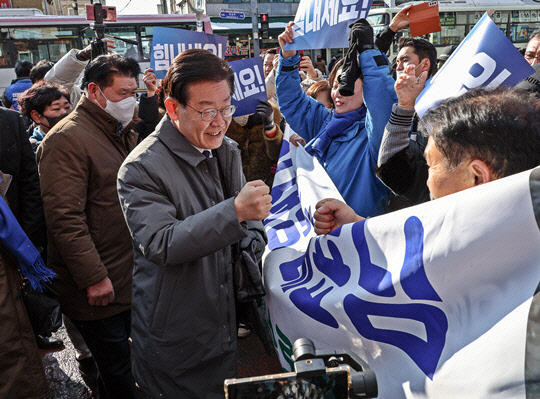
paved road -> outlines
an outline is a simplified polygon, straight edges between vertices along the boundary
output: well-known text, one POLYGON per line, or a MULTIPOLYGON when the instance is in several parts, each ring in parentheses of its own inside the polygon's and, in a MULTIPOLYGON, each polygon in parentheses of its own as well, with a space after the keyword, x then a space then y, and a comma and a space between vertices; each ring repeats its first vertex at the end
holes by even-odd
MULTIPOLYGON (((57 333, 52 334, 63 340, 65 347, 60 350, 49 352, 43 352, 42 358, 46 376, 50 387, 50 393, 43 399, 89 399, 91 394, 89 389, 85 384, 78 370, 78 363, 75 356, 75 350, 71 342, 68 337, 64 326, 62 326, 57 333)), ((239 360, 238 369, 238 377, 254 376, 267 374, 280 373, 282 370, 275 354, 268 355, 256 335, 252 333, 251 335, 238 341, 238 356, 239 360)))
POLYGON ((78 370, 78 363, 75 356, 75 350, 67 335, 65 328, 63 326, 53 335, 63 340, 65 345, 64 349, 57 351, 43 354, 42 358, 46 376, 49 383, 50 392, 44 399, 86 399, 90 398, 90 390, 85 384, 78 370))

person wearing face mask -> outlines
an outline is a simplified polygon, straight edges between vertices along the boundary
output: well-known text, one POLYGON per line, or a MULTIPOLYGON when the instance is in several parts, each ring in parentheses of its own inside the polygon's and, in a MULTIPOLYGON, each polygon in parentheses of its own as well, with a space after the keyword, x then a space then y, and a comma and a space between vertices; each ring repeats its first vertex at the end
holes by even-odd
POLYGON ((116 190, 116 177, 121 164, 137 143, 138 136, 132 129, 136 102, 137 78, 141 70, 137 61, 118 55, 102 55, 91 61, 85 71, 83 80, 84 92, 76 108, 50 130, 37 150, 37 157, 41 188, 48 231, 48 264, 58 275, 52 286, 58 295, 62 310, 79 330, 94 358, 99 372, 98 389, 100 398, 135 398, 135 384, 131 371, 129 342, 131 319, 131 291, 133 262, 132 241, 120 207, 116 190))
POLYGON ((349 38, 350 45, 347 60, 336 64, 330 76, 332 83, 331 95, 335 108, 331 112, 322 104, 304 94, 299 85, 299 76, 297 70, 300 58, 296 51, 288 51, 284 49, 285 43, 291 43, 293 39, 292 21, 278 38, 282 48, 277 72, 276 83, 280 110, 293 130, 307 142, 306 150, 316 156, 342 195, 359 214, 373 216, 384 213, 388 201, 389 191, 376 177, 373 171, 376 162, 384 127, 389 118, 392 104, 397 101, 386 57, 374 47, 373 31, 367 20, 358 20, 353 26, 356 33, 349 38), (347 96, 341 93, 340 83, 347 82, 347 96), (350 68, 354 64, 357 69, 350 68))
POLYGON ((71 108, 69 100, 69 94, 65 88, 56 84, 49 82, 43 82, 33 86, 21 95, 19 101, 20 108, 23 115, 34 122, 30 141, 35 151, 45 136, 54 126, 71 112, 71 108))

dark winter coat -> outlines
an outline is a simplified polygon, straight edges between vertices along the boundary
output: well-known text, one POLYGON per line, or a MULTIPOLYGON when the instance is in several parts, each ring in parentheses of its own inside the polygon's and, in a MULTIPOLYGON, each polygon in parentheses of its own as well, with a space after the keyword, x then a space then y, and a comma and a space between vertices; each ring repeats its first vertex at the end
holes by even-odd
POLYGON ((37 150, 41 188, 49 237, 48 264, 58 275, 52 288, 58 293, 63 312, 74 320, 98 320, 115 315, 130 309, 131 297, 131 277, 133 265, 132 241, 123 216, 116 189, 116 177, 120 166, 128 154, 137 145, 138 135, 130 129, 130 124, 123 131, 118 122, 99 106, 83 95, 76 108, 49 132, 37 150), (107 306, 89 306, 86 288, 100 281, 106 277, 111 280, 115 293, 115 300, 107 306))
POLYGON ((155 131, 130 154, 120 169, 118 177, 118 190, 122 206, 133 240, 135 259, 133 278, 132 325, 133 373, 137 383, 145 394, 153 398, 223 398, 223 381, 236 375, 236 360, 237 332, 233 283, 231 245, 250 235, 261 241, 266 240, 261 222, 239 223, 234 204, 234 195, 241 190, 245 182, 238 148, 234 142, 226 137, 213 158, 206 158, 175 128, 167 115, 162 120, 155 131), (226 187, 222 189, 222 179, 226 187))
POLYGON ((4 246, 0 244, 0 368, 0 398, 19 399, 35 399, 42 398, 48 392, 48 386, 32 328, 21 296, 22 281, 14 258, 4 246))
POLYGON ((12 175, 12 180, 6 195, 6 199, 12 211, 19 223, 36 247, 44 248, 46 244, 46 238, 45 221, 43 213, 43 204, 41 198, 38 173, 35 158, 21 115, 16 111, 0 108, 0 171, 6 174, 12 175))

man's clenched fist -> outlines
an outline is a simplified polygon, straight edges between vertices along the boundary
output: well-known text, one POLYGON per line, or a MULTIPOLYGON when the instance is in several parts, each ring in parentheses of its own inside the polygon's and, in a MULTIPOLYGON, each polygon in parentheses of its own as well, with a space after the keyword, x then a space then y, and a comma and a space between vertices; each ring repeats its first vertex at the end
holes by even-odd
POLYGON ((262 180, 247 182, 235 199, 234 203, 237 215, 240 222, 248 220, 262 220, 268 216, 272 205, 271 203, 272 199, 269 193, 270 189, 262 180))
POLYGON ((88 301, 89 305, 94 306, 106 306, 114 301, 115 296, 114 289, 110 280, 107 276, 104 279, 93 285, 86 288, 87 292, 88 301))

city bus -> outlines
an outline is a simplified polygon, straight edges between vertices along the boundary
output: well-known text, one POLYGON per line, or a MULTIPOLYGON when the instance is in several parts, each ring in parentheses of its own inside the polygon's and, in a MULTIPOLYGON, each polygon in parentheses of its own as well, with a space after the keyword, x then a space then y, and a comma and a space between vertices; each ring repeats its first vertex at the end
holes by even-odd
MULTIPOLYGON (((466 0, 468 1, 439 1, 439 11, 442 31, 423 36, 435 45, 439 54, 447 45, 458 45, 464 38, 487 10, 494 9, 493 20, 513 43, 519 48, 525 47, 532 32, 540 27, 540 2, 533 0, 517 0, 511 1, 497 0, 490 0, 486 2, 466 0)), ((367 19, 373 27, 376 34, 388 26, 392 19, 405 4, 399 4, 399 0, 395 7, 389 8, 375 8, 371 9, 367 19)), ((397 54, 397 39, 389 50, 389 59, 392 60, 397 54)), ((405 29, 400 33, 406 37, 410 36, 409 30, 405 29)))
MULTIPOLYGON (((90 27, 90 22, 86 20, 84 16, 64 16, 36 14, 34 10, 26 10, 29 15, 13 16, 1 16, 4 10, 0 10, 0 93, 2 93, 15 77, 14 66, 17 60, 27 60, 35 64, 41 60, 57 61, 72 48, 80 49, 86 47, 95 36, 94 32, 90 27)), ((147 68, 149 64, 151 40, 153 33, 153 27, 160 26, 193 30, 197 30, 197 20, 195 14, 158 14, 154 15, 117 15, 117 22, 105 22, 105 32, 106 38, 114 38, 117 53, 137 59, 141 64, 141 70, 147 68), (126 42, 119 39, 128 39, 126 42)), ((209 16, 204 15, 202 19, 202 30, 207 33, 212 33, 212 29, 209 16)), ((19 9, 23 14, 25 10, 19 9)))

